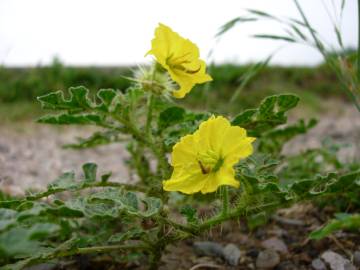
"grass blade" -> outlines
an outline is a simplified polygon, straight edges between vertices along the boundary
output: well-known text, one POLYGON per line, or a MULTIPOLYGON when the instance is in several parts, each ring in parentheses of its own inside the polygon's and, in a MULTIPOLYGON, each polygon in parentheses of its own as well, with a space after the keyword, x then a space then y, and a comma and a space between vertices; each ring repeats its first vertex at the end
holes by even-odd
POLYGON ((240 84, 234 92, 230 100, 231 103, 236 100, 246 85, 257 75, 258 75, 261 70, 267 66, 273 55, 274 54, 272 54, 263 61, 257 63, 251 66, 240 78, 241 83, 240 84))
POLYGON ((257 35, 253 35, 252 37, 265 39, 270 39, 281 40, 289 42, 296 42, 296 40, 294 38, 286 36, 273 35, 265 34, 255 34, 257 35))
POLYGON ((220 28, 218 32, 215 36, 216 37, 218 37, 224 34, 234 27, 237 23, 244 22, 248 22, 257 21, 257 19, 253 17, 238 17, 229 21, 222 26, 220 28))

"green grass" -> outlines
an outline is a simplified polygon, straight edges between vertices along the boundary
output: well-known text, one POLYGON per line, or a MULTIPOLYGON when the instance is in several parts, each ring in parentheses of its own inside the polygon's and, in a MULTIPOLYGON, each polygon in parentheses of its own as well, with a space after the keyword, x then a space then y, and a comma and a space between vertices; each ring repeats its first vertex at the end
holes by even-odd
POLYGON ((29 121, 34 120, 43 114, 43 112, 40 106, 37 102, 25 101, 15 101, 17 102, 9 103, 0 103, 0 124, 5 123, 16 122, 29 121))
MULTIPOLYGON (((247 108, 256 106, 260 100, 269 95, 283 93, 294 93, 300 96, 304 110, 316 111, 321 110, 322 99, 332 97, 345 99, 336 78, 326 66, 310 67, 284 67, 270 66, 265 68, 242 89, 237 99, 230 103, 230 99, 241 83, 242 76, 249 69, 249 65, 242 66, 227 64, 216 66, 210 66, 209 71, 213 78, 213 82, 198 86, 184 100, 178 101, 192 108, 206 108, 218 113, 233 114, 247 108)), ((49 67, 21 68, 10 68, 0 67, 0 121, 18 121, 35 118, 40 115, 41 111, 36 101, 36 97, 52 91, 61 90, 66 91, 71 86, 84 85, 93 92, 103 88, 113 88, 122 91, 129 87, 131 83, 123 76, 131 76, 131 68, 119 67, 115 68, 97 67, 65 67, 57 60, 49 67)))

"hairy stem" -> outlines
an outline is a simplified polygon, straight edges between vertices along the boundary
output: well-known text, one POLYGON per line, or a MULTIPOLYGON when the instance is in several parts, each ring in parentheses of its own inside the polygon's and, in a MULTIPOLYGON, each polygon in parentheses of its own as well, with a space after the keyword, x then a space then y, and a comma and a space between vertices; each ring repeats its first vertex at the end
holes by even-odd
POLYGON ((82 248, 78 248, 74 250, 63 251, 55 255, 54 257, 63 257, 75 255, 80 254, 102 253, 119 250, 132 250, 145 249, 148 247, 142 244, 133 245, 127 244, 129 245, 123 244, 123 245, 119 245, 99 246, 88 247, 82 248))
POLYGON ((226 186, 222 186, 221 188, 222 204, 223 204, 222 207, 222 211, 221 215, 226 216, 229 210, 229 196, 228 187, 226 186))
POLYGON ((152 137, 151 128, 152 121, 153 105, 153 99, 154 99, 152 94, 150 93, 148 97, 147 104, 147 110, 148 108, 147 115, 145 131, 147 135, 150 139, 150 142, 152 137))

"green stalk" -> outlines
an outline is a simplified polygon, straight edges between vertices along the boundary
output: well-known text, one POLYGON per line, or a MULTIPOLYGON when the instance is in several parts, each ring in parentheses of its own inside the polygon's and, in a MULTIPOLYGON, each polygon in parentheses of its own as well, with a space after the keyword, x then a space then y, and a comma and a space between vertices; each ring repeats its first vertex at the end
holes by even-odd
POLYGON ((145 131, 147 136, 149 136, 150 140, 151 141, 152 141, 151 126, 152 121, 153 105, 153 94, 151 93, 150 92, 148 97, 147 104, 147 110, 148 108, 147 115, 145 131))
MULTIPOLYGON (((344 77, 339 70, 338 66, 336 63, 332 63, 328 56, 326 51, 323 45, 316 35, 316 34, 314 30, 311 26, 303 10, 298 1, 299 0, 294 0, 294 2, 301 16, 306 27, 310 33, 315 43, 316 47, 320 52, 323 55, 324 59, 329 66, 333 69, 337 76, 340 81, 344 85, 342 89, 343 89, 352 101, 356 107, 359 112, 360 112, 360 105, 357 99, 357 97, 355 93, 351 90, 346 82, 343 82, 343 77, 344 77)), ((358 66, 357 67, 357 73, 359 79, 360 77, 360 61, 357 61, 358 66)), ((359 33, 358 52, 358 60, 360 59, 359 54, 360 56, 360 35, 359 33)), ((359 28, 358 30, 360 34, 360 12, 359 13, 358 17, 359 23, 359 28)), ((358 0, 358 10, 360 11, 360 4, 360 0, 358 0)))
POLYGON ((222 186, 221 188, 222 204, 223 202, 222 208, 223 206, 221 215, 223 216, 227 216, 229 209, 229 196, 228 187, 226 186, 222 186))
POLYGON ((302 18, 312 37, 313 38, 316 45, 316 46, 326 60, 327 58, 326 51, 325 53, 324 47, 320 41, 317 37, 314 30, 311 26, 303 10, 297 0, 294 0, 294 2, 302 18))
POLYGON ((148 246, 137 244, 139 245, 135 245, 127 244, 129 245, 124 244, 122 245, 118 245, 100 246, 86 247, 82 248, 78 248, 74 250, 70 250, 62 252, 61 252, 53 257, 62 257, 74 255, 79 254, 103 253, 105 253, 118 250, 129 250, 146 249, 147 247, 148 246))

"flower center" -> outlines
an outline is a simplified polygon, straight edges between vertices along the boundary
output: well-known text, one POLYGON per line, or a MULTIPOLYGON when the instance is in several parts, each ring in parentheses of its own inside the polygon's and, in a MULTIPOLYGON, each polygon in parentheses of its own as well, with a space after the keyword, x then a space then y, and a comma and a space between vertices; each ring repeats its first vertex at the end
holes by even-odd
POLYGON ((217 172, 223 164, 224 160, 223 158, 218 156, 214 151, 210 150, 208 150, 208 151, 200 153, 198 153, 197 161, 203 174, 208 174, 212 172, 217 172))
POLYGON ((186 64, 190 64, 192 62, 188 60, 187 57, 190 53, 186 53, 186 54, 176 57, 175 57, 171 54, 166 60, 166 64, 172 69, 179 70, 189 74, 194 74, 200 71, 201 67, 201 65, 199 65, 199 67, 193 70, 185 67, 186 64))

